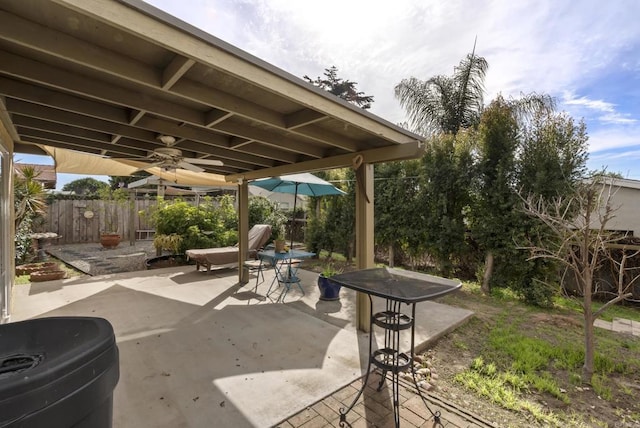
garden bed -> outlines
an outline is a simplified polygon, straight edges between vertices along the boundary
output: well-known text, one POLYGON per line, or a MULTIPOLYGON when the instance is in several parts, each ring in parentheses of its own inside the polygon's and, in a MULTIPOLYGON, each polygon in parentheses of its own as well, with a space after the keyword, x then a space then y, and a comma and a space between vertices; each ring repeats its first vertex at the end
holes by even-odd
POLYGON ((15 274, 18 276, 31 274, 31 273, 44 270, 56 270, 59 268, 59 264, 56 262, 41 262, 39 263, 32 263, 16 266, 15 270, 15 274))
POLYGON ((66 272, 62 270, 45 270, 41 271, 37 271, 30 274, 30 282, 40 282, 56 280, 62 279, 66 276, 66 272))

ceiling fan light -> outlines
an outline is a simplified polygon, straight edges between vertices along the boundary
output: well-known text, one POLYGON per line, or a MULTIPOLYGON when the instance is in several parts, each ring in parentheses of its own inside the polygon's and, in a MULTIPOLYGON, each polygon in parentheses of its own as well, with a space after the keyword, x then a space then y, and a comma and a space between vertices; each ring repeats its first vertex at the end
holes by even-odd
POLYGON ((175 142, 175 137, 167 135, 159 135, 157 138, 163 143, 168 146, 174 144, 175 142))

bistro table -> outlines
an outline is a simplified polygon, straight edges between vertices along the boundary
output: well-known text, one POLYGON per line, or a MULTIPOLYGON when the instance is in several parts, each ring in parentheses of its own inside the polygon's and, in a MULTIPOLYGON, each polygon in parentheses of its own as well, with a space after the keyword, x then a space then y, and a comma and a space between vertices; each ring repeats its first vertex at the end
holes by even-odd
POLYGON ((383 267, 349 272, 333 276, 330 280, 347 288, 367 294, 369 298, 371 314, 369 330, 369 361, 365 379, 360 390, 348 409, 340 408, 340 427, 349 426, 345 417, 355 405, 367 385, 372 365, 383 371, 377 391, 380 391, 388 372, 392 374, 392 384, 394 419, 396 428, 400 426, 399 405, 399 373, 411 368, 412 377, 418 393, 427 408, 434 418, 434 426, 441 425, 439 411, 433 412, 427 403, 416 380, 416 375, 413 363, 414 351, 415 321, 416 304, 423 301, 433 299, 457 290, 462 286, 460 282, 421 273, 383 267), (411 329, 410 356, 400 351, 400 331, 411 329), (384 329, 384 346, 374 351, 372 347, 374 332, 373 325, 384 329), (385 299, 386 305, 384 312, 373 313, 373 296, 385 299), (401 312, 402 303, 411 307, 411 316, 401 312))
POLYGON ((273 250, 258 251, 258 258, 263 261, 268 262, 273 266, 274 270, 275 276, 267 292, 267 296, 276 291, 277 287, 273 292, 271 290, 277 281, 278 287, 283 286, 280 294, 276 300, 283 302, 286 295, 291 288, 293 284, 297 285, 303 295, 305 294, 301 286, 299 277, 297 276, 297 272, 303 259, 314 257, 315 253, 292 249, 285 252, 277 252, 273 250))

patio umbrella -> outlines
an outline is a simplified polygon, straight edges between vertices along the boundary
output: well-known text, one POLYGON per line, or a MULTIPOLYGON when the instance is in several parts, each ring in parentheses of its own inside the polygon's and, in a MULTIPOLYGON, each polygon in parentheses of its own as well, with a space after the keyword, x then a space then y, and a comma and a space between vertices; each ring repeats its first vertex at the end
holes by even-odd
MULTIPOLYGON (((295 212, 297 199, 297 195, 317 196, 336 195, 344 195, 346 193, 328 182, 310 173, 303 173, 299 174, 295 174, 279 176, 256 180, 249 184, 274 192, 294 194, 294 206, 293 211, 295 217, 295 212)), ((290 248, 293 249, 293 222, 292 220, 291 231, 291 244, 290 248)))

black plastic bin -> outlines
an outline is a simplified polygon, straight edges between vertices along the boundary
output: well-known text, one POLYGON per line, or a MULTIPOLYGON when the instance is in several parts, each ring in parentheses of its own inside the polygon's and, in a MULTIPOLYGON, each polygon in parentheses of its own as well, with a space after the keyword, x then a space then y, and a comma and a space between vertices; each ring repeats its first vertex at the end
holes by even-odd
POLYGON ((113 392, 119 378, 119 364, 118 351, 112 326, 107 320, 101 318, 79 317, 58 317, 37 319, 0 325, 0 427, 43 428, 108 428, 112 427, 113 392))

